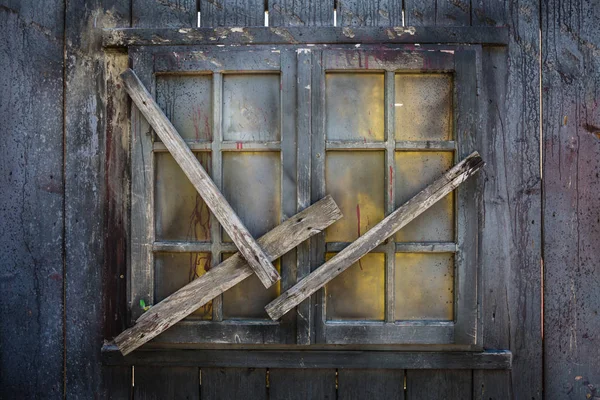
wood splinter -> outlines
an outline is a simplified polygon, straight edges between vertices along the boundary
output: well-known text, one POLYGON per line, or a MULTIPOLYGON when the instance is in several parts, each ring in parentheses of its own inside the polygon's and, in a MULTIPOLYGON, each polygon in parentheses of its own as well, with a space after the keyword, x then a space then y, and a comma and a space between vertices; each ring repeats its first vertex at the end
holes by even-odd
POLYGON ((127 91, 133 101, 142 113, 197 191, 231 238, 238 249, 265 287, 269 287, 280 279, 280 275, 270 261, 268 257, 256 242, 225 198, 203 168, 198 160, 139 79, 132 69, 128 69, 120 75, 127 91))
MULTIPOLYGON (((136 325, 126 330, 115 338, 115 342, 122 354, 126 355, 166 330, 217 296, 250 276, 253 272, 243 257, 236 253, 218 265, 152 307, 138 319, 136 325)), ((331 196, 326 197, 285 221, 261 237, 258 241, 267 254, 270 260, 274 260, 280 257, 310 237, 320 232, 342 217, 342 213, 331 196)))
POLYGON ((469 156, 449 170, 439 178, 397 209, 395 211, 301 281, 266 306, 265 308, 270 317, 274 320, 278 319, 352 265, 361 258, 433 205, 456 188, 485 165, 483 160, 477 152, 473 152, 469 156))

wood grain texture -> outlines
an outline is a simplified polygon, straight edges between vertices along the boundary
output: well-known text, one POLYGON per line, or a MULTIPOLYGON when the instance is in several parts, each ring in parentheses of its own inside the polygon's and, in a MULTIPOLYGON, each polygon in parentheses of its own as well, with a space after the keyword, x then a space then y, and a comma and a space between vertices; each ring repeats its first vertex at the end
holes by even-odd
POLYGON ((48 0, 40 2, 0 1, 0 97, 0 345, 0 397, 13 398, 61 398, 63 394, 62 380, 63 328, 63 203, 64 199, 62 166, 63 156, 63 36, 64 8, 62 2, 48 0))
POLYGON ((336 369, 270 369, 269 374, 269 400, 321 399, 326 400, 336 400, 336 369))
MULTIPOLYGON (((115 340, 123 354, 127 354, 158 335, 215 297, 251 275, 252 271, 244 259, 237 253, 192 282, 191 282, 153 307, 139 318, 136 325, 117 336, 115 340)), ((341 213, 331 196, 325 198, 285 221, 259 239, 259 242, 271 260, 275 260, 311 236, 322 231, 341 217, 341 213)))
POLYGON ((403 26, 402 11, 402 3, 394 0, 375 0, 371 1, 351 0, 337 0, 337 12, 338 26, 403 26))
POLYGON ((544 180, 544 344, 544 396, 548 399, 567 399, 600 398, 600 298, 597 293, 600 274, 600 154, 600 94, 598 90, 600 86, 600 10, 596 1, 578 0, 566 2, 552 1, 542 2, 542 64, 544 180))
POLYGON ((375 399, 404 400, 404 370, 400 369, 372 369, 368 370, 360 369, 338 369, 338 400, 360 400, 375 399))
POLYGON ((269 26, 277 27, 310 26, 333 26, 334 18, 333 14, 334 8, 334 0, 272 0, 268 2, 269 20, 269 26))
POLYGON ((269 287, 280 279, 279 273, 271 263, 263 250, 259 246, 203 167, 161 109, 132 70, 128 69, 121 76, 127 91, 138 108, 174 158, 190 181, 236 245, 239 250, 265 287, 269 287))
POLYGON ((166 28, 186 28, 197 27, 197 7, 196 0, 130 0, 132 11, 132 25, 136 27, 151 28, 161 27, 166 28))
POLYGON ((472 398, 472 373, 471 371, 431 369, 433 370, 406 370, 406 398, 409 400, 426 400, 449 399, 455 399, 468 400, 472 398))
POLYGON ((470 25, 471 7, 471 2, 466 0, 405 0, 405 22, 407 26, 466 26, 470 25))
POLYGON ((134 400, 160 400, 164 399, 181 400, 191 400, 200 399, 200 372, 199 368, 191 367, 155 367, 137 366, 134 371, 134 400))
POLYGON ((266 368, 202 368, 201 373, 202 380, 201 391, 201 399, 206 400, 235 399, 251 398, 258 400, 267 399, 267 372, 266 368))
POLYGON ((395 211, 352 243, 347 247, 289 290, 284 293, 265 307, 266 311, 273 320, 277 320, 292 308, 319 289, 389 237, 457 187, 485 165, 478 153, 474 152, 401 206, 395 211))
POLYGON ((201 13, 200 26, 205 27, 232 27, 255 26, 264 26, 265 14, 265 4, 264 0, 199 0, 200 12, 201 13))
POLYGON ((132 379, 132 366, 102 366, 102 385, 104 389, 104 398, 108 400, 128 400, 132 399, 133 392, 132 379))

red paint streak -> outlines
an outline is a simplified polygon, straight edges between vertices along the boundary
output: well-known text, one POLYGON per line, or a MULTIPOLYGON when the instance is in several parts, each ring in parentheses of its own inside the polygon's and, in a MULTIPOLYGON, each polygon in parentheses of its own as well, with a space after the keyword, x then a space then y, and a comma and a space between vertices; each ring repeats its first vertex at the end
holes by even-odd
POLYGON ((394 180, 393 175, 393 169, 391 165, 389 167, 389 196, 390 200, 392 198, 393 180, 394 180))
POLYGON ((369 136, 373 137, 374 136, 371 129, 369 127, 368 132, 369 136))
POLYGON ((209 118, 206 114, 204 117, 205 132, 206 131, 208 138, 208 139, 212 141, 213 138, 212 133, 212 128, 210 123, 209 118))
POLYGON ((241 142, 236 142, 236 149, 240 150, 243 149, 243 143, 241 142))

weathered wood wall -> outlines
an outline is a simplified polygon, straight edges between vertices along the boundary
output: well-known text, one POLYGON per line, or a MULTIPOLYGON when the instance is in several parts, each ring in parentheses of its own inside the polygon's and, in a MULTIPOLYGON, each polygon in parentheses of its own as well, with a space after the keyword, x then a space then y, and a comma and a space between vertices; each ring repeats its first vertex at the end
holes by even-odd
MULTIPOLYGON (((483 73, 480 102, 484 107, 479 150, 488 164, 484 177, 484 229, 480 245, 484 274, 483 337, 485 349, 510 349, 513 353, 513 371, 469 370, 386 370, 223 368, 135 365, 135 389, 130 366, 102 367, 100 350, 103 340, 119 333, 126 324, 127 199, 129 182, 128 147, 128 114, 121 111, 128 99, 115 78, 127 65, 127 55, 102 52, 98 27, 194 27, 197 21, 196 1, 170 0, 15 1, 0 0, 0 91, 0 224, 0 370, 0 398, 70 397, 152 398, 237 398, 252 393, 255 398, 495 398, 554 399, 600 397, 600 323, 597 290, 600 273, 600 115, 598 111, 600 10, 593 0, 403 1, 406 25, 473 26, 507 26, 511 32, 509 48, 488 46, 479 55, 483 73), (544 256, 544 343, 542 347, 542 252, 544 256), (540 154, 540 123, 543 127, 543 145, 540 154), (543 154, 543 184, 539 166, 543 154)), ((270 26, 333 26, 334 0, 269 0, 270 26)), ((343 26, 394 26, 402 23, 402 8, 396 0, 337 0, 337 23, 343 26)), ((262 26, 264 1, 199 0, 203 26, 262 26)))

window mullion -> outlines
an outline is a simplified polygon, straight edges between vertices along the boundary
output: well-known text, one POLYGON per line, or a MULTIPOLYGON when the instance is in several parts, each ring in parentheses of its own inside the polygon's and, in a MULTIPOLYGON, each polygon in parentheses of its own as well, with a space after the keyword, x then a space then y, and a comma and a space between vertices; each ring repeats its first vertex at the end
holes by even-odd
MULTIPOLYGON (((222 155, 221 151, 222 137, 222 80, 223 78, 221 73, 214 73, 212 89, 213 117, 212 150, 211 158, 212 162, 212 178, 215 184, 222 193, 222 177, 222 155)), ((210 217, 211 225, 211 265, 216 267, 221 261, 222 253, 220 224, 212 212, 210 217)), ((213 321, 222 321, 223 317, 223 296, 222 294, 213 299, 213 321)))
MULTIPOLYGON (((384 175, 386 184, 385 205, 385 216, 391 214, 395 208, 395 187, 394 183, 395 155, 395 142, 394 125, 395 117, 394 108, 395 80, 393 71, 386 71, 384 84, 385 88, 384 98, 385 106, 385 142, 386 144, 385 171, 384 175)), ((385 275, 385 322, 393 322, 395 311, 394 289, 395 285, 395 246, 393 236, 385 245, 385 266, 386 270, 385 275)))

